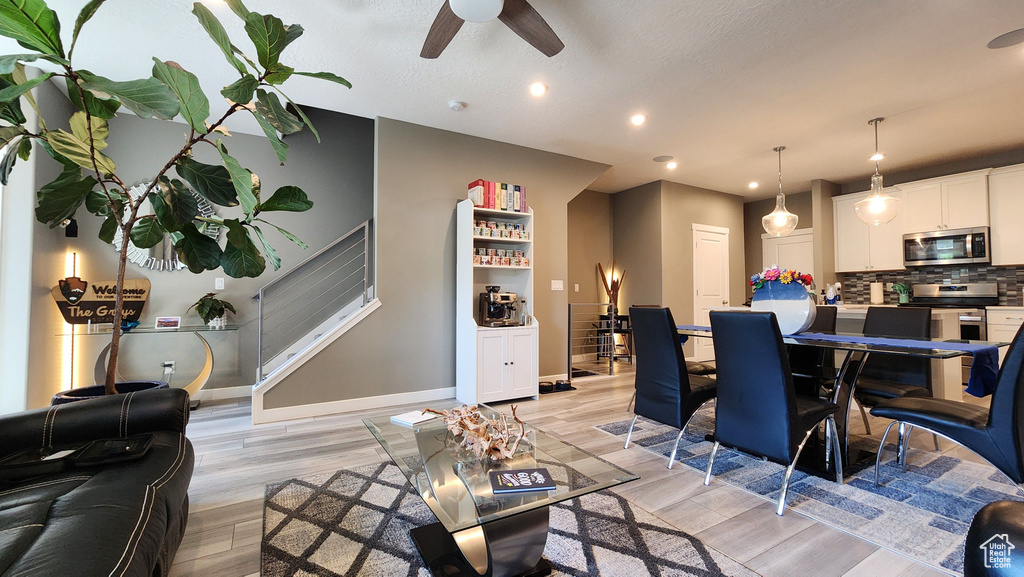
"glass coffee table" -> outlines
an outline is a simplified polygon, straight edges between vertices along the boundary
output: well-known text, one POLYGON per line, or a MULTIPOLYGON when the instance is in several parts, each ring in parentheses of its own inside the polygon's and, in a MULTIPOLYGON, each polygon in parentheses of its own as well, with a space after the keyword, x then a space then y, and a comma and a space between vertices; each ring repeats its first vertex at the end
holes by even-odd
MULTIPOLYGON (((411 535, 429 569, 436 575, 540 576, 550 574, 551 566, 542 556, 549 528, 549 505, 637 479, 633 474, 527 424, 527 442, 522 442, 514 456, 504 461, 490 461, 460 447, 459 440, 450 435, 441 418, 437 418, 409 427, 393 424, 388 416, 362 420, 408 479, 412 486, 438 519, 437 523, 413 529, 411 535), (546 468, 556 483, 555 489, 547 491, 493 494, 489 480, 489 470, 546 468)), ((500 412, 485 405, 477 405, 485 417, 495 418, 500 412)))

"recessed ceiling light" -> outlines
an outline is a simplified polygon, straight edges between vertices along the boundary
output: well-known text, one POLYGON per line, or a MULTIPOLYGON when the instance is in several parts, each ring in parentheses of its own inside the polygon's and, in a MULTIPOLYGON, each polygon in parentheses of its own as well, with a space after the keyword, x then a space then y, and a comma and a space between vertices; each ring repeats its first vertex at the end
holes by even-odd
POLYGON ((884 155, 880 153, 877 152, 868 159, 871 161, 877 162, 883 159, 884 159, 884 155))
POLYGON ((630 119, 631 123, 636 126, 639 126, 644 124, 647 118, 644 114, 634 114, 630 119))
POLYGON ((678 166, 676 161, 672 160, 674 161, 670 161, 666 164, 666 168, 670 170, 674 170, 678 166))
POLYGON ((1004 48, 1024 43, 1024 27, 1004 34, 997 37, 988 43, 987 47, 991 49, 997 49, 1004 48))
POLYGON ((453 111, 458 112, 464 110, 468 105, 466 102, 457 100, 450 100, 448 104, 449 109, 453 111))
POLYGON ((748 184, 748 188, 753 190, 758 188, 759 184, 758 182, 751 182, 748 184))
POLYGON ((547 93, 548 87, 546 84, 540 82, 536 82, 530 85, 530 93, 534 96, 538 97, 542 96, 547 93))

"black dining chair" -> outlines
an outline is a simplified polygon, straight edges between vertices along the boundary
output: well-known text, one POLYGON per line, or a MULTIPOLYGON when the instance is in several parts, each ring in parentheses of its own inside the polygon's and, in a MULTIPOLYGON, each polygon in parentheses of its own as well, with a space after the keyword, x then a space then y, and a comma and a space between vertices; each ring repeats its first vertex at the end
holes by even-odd
MULTIPOLYGON (((825 348, 807 345, 787 345, 788 355, 796 389, 799 393, 811 395, 820 395, 821 389, 831 389, 835 385, 836 371, 833 351, 825 348)), ((834 334, 836 327, 837 307, 833 305, 817 305, 815 319, 810 327, 803 332, 834 334)))
POLYGON ((843 483, 841 450, 834 417, 839 405, 816 397, 796 395, 784 342, 774 312, 739 312, 711 311, 710 316, 717 366, 718 396, 716 406, 715 441, 710 454, 704 485, 710 485, 715 456, 722 444, 787 466, 776 513, 783 516, 790 480, 796 463, 810 435, 816 431, 823 420, 826 424, 826 459, 832 454, 834 458, 837 483, 843 483))
MULTIPOLYGON (((1007 477, 1024 493, 1020 486, 1024 479, 1024 409, 1024 342, 1021 328, 1013 339, 999 372, 995 391, 992 395, 990 409, 959 401, 926 397, 906 397, 884 400, 870 410, 872 415, 893 420, 886 429, 880 443, 876 460, 875 483, 879 483, 879 468, 886 439, 892 427, 896 425, 923 429, 961 445, 983 458, 1007 477)), ((903 453, 902 464, 906 470, 906 446, 910 431, 898 444, 897 450, 903 453)))
POLYGON ((640 416, 680 429, 668 461, 668 469, 672 468, 682 434, 693 415, 701 406, 714 399, 716 392, 715 380, 706 376, 688 375, 685 360, 679 343, 675 322, 668 308, 643 308, 630 308, 636 360, 635 401, 633 409, 635 415, 631 423, 624 448, 628 448, 635 423, 640 416))

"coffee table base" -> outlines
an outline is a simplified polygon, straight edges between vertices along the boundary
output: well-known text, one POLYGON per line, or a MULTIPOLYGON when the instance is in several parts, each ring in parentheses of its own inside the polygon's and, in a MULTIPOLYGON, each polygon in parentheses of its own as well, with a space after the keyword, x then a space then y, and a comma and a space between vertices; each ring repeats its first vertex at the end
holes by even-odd
POLYGON ((547 538, 549 514, 547 506, 453 534, 449 533, 440 522, 413 529, 409 532, 426 565, 435 576, 442 577, 539 577, 549 575, 552 570, 552 565, 541 557, 547 538))

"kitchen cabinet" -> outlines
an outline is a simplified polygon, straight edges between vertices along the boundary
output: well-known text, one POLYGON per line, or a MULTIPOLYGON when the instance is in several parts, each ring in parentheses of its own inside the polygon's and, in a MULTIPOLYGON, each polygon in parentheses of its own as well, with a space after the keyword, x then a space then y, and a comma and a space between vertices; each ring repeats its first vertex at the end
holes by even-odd
POLYGON ((904 184, 899 187, 904 194, 906 215, 907 232, 927 232, 941 230, 989 226, 988 170, 983 170, 935 179, 904 184))
POLYGON ((1024 228, 1021 224, 1021 216, 1024 212, 1024 165, 1017 165, 993 170, 989 176, 989 191, 991 227, 990 240, 992 264, 996 266, 1017 265, 1024 264, 1024 228))
MULTIPOLYGON (((901 209, 894 220, 888 223, 876 226, 869 226, 858 218, 855 211, 855 203, 867 197, 869 192, 833 197, 835 256, 836 272, 848 272, 894 270, 903 270, 902 236, 905 232, 905 208, 901 200, 901 209)), ((887 194, 903 199, 902 191, 887 189, 887 194)))
POLYGON ((481 329, 478 333, 477 360, 477 387, 478 395, 475 403, 485 403, 536 395, 538 391, 537 368, 537 354, 538 350, 537 327, 481 329))
MULTIPOLYGON (((1024 322, 1024 307, 986 307, 987 329, 987 341, 994 341, 1011 342, 1024 322)), ((1009 347, 1000 347, 999 353, 1000 366, 1009 347)))
POLYGON ((792 269, 812 275, 813 267, 813 229, 798 229, 784 237, 776 237, 766 234, 762 234, 762 252, 763 268, 767 269, 776 264, 783 268, 792 269))

